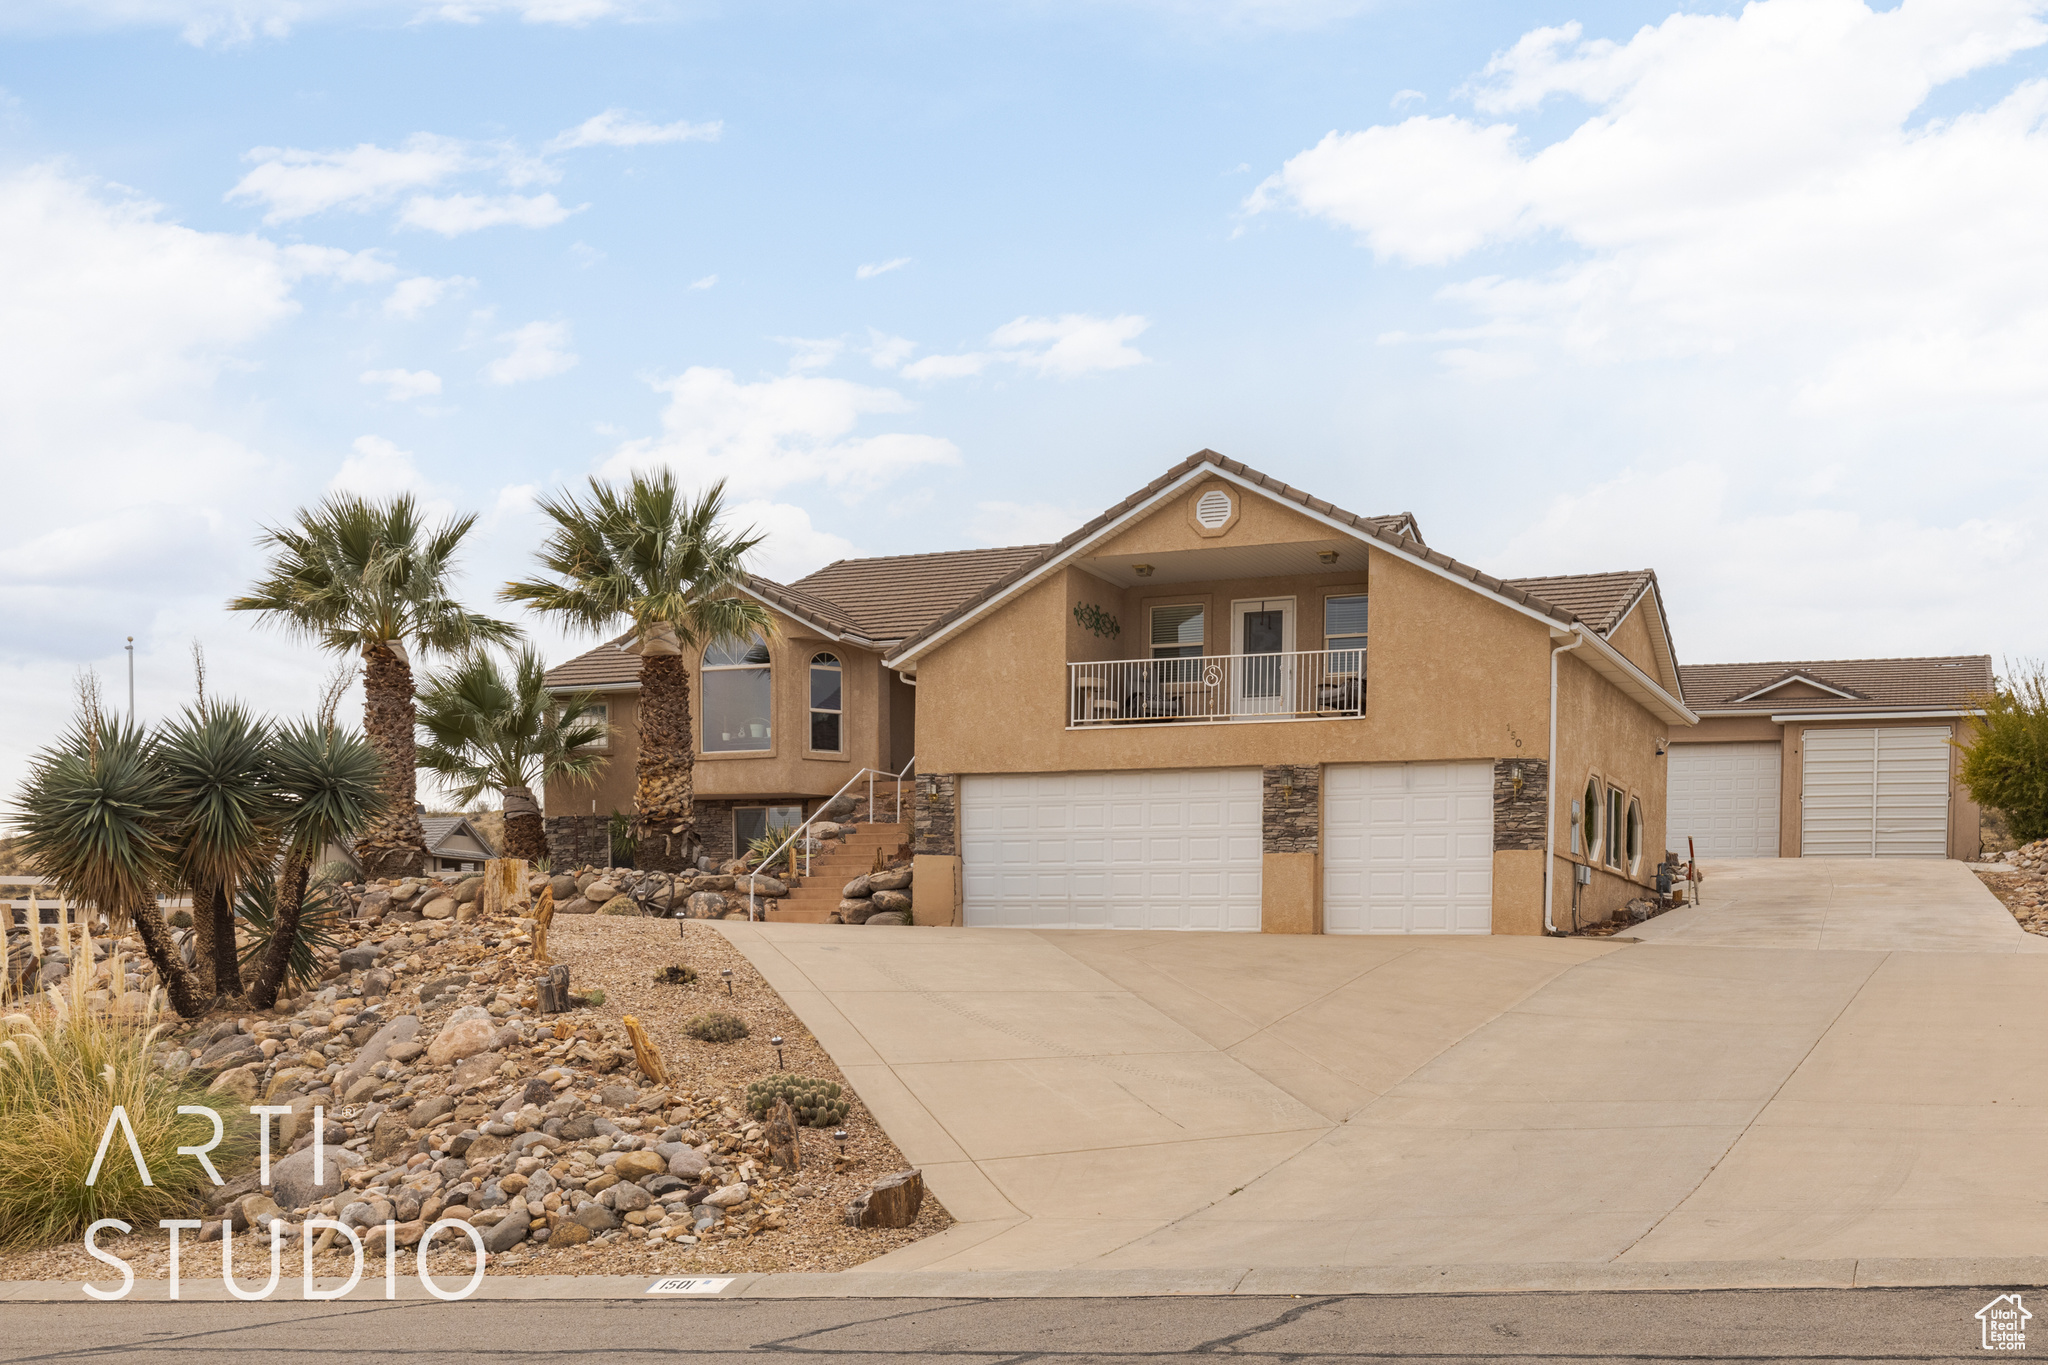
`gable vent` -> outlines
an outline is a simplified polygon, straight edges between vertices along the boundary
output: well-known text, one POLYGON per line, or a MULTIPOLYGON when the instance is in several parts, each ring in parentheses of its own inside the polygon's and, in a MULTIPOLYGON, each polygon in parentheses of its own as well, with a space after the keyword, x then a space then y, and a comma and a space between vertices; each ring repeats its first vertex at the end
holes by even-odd
POLYGON ((1200 496, 1195 509, 1195 518, 1199 525, 1207 529, 1216 529, 1228 522, 1232 514, 1232 503, 1229 494, 1221 489, 1211 489, 1200 496))

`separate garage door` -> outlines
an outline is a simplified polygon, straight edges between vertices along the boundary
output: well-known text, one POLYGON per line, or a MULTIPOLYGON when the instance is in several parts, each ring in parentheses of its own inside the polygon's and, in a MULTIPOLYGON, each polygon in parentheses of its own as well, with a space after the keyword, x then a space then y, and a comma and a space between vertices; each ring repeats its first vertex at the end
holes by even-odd
POLYGON ((1257 769, 963 776, 960 791, 964 921, 969 926, 1258 930, 1261 925, 1261 778, 1257 769))
POLYGON ((1492 764, 1482 763, 1334 765, 1324 770, 1325 928, 1328 933, 1490 933, 1492 897, 1492 764))
POLYGON ((1950 764, 1949 727, 1912 727, 1804 730, 1802 737, 1802 851, 1805 856, 1947 857, 1950 764))
POLYGON ((1777 857, 1780 852, 1780 778, 1783 752, 1779 742, 1671 744, 1667 756, 1667 840, 1665 848, 1683 858, 1687 856, 1688 836, 1699 858, 1777 857))

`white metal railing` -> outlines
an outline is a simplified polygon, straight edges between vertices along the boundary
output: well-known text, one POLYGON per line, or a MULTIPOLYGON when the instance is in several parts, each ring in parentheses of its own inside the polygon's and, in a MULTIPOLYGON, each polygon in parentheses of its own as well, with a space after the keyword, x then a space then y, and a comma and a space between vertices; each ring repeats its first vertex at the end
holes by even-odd
MULTIPOLYGON (((749 922, 757 918, 757 898, 751 879, 751 875, 763 875, 794 843, 804 860, 802 876, 810 876, 810 855, 815 841, 806 837, 806 833, 831 805, 864 778, 868 781, 868 821, 875 824, 875 777, 895 783, 895 823, 901 823, 903 806, 902 790, 904 778, 915 768, 914 754, 901 771, 894 773, 865 767, 857 772, 830 798, 819 807, 819 811, 806 819, 761 863, 761 873, 749 875, 749 922)), ((797 853, 790 853, 790 862, 793 869, 797 853)))
POLYGON ((1365 713, 1364 649, 1335 650, 1069 663, 1070 728, 1176 723, 1209 723, 1359 717, 1365 713))

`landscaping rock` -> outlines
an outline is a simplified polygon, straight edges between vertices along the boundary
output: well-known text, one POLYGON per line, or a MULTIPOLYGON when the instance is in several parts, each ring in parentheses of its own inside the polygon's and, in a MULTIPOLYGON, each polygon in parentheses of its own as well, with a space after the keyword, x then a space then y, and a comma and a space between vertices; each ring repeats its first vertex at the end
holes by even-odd
POLYGON ((874 891, 899 891, 911 884, 913 872, 909 867, 868 874, 868 881, 874 891))
POLYGON ((868 875, 862 875, 845 884, 842 890, 842 899, 866 899, 874 889, 868 875))
POLYGON ((622 894, 608 899, 598 909, 596 914, 612 916, 638 916, 642 914, 640 907, 632 898, 622 894))
POLYGON ((847 1210, 847 1224, 854 1227, 904 1228, 915 1222, 925 1192, 920 1170, 912 1169, 883 1177, 850 1203, 847 1210))
POLYGON ((304 1207, 338 1193, 347 1187, 346 1177, 349 1171, 364 1164, 364 1158, 345 1149, 329 1146, 324 1153, 324 1179, 317 1184, 313 1178, 313 1150, 309 1147, 274 1163, 271 1168, 273 1197, 284 1207, 295 1209, 304 1207))
POLYGON ((912 898, 902 891, 883 889, 878 889, 871 898, 871 902, 877 911, 891 911, 908 913, 912 907, 912 898))
POLYGON ((624 1180, 639 1180, 647 1177, 667 1173, 670 1164, 652 1151, 631 1151, 621 1155, 611 1168, 624 1180))
POLYGON ((714 891, 701 891, 689 895, 686 904, 686 914, 689 919, 720 919, 727 911, 727 903, 723 895, 714 891))
POLYGON ((489 1047, 497 1031, 497 1023, 479 1007, 470 1006, 453 1014, 426 1050, 426 1058, 429 1065, 439 1067, 483 1051, 489 1047), (475 1014, 467 1018, 461 1017, 469 1010, 476 1010, 475 1014))
POLYGON ((526 1239, 530 1225, 529 1215, 524 1213, 509 1213, 482 1233, 486 1252, 502 1254, 526 1239))
POLYGON ((862 922, 867 925, 880 927, 909 925, 912 921, 910 915, 902 911, 876 911, 862 922))

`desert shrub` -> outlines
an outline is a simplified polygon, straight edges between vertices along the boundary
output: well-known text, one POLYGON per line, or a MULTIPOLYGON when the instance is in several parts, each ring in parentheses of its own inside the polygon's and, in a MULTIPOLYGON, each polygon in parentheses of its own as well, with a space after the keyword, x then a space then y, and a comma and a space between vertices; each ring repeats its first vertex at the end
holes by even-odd
POLYGON ((788 1073, 768 1076, 750 1084, 746 1093, 746 1108, 755 1118, 765 1118, 778 1099, 788 1099, 799 1123, 811 1127, 834 1127, 843 1122, 848 1111, 848 1102, 837 1083, 788 1073))
MULTIPOLYGON (((286 970, 286 980, 300 986, 308 986, 319 980, 320 968, 315 952, 338 945, 341 922, 340 910, 323 892, 309 887, 303 901, 303 907, 286 970)), ((238 958, 245 973, 253 970, 269 948, 277 913, 277 886, 269 877, 258 877, 243 885, 236 899, 235 914, 247 927, 246 941, 238 958)))
POLYGON ((766 873, 787 869, 793 849, 784 849, 778 856, 777 851, 794 833, 794 827, 771 827, 764 835, 750 841, 745 859, 755 870, 766 873))
POLYGON ((702 1041, 719 1043, 736 1041, 749 1035, 748 1026, 737 1016, 723 1010, 714 1010, 691 1018, 683 1026, 683 1031, 689 1036, 702 1041))
POLYGON ((2020 665, 1994 694, 1976 699, 1985 712, 1956 745, 1963 752, 1958 776, 1977 804, 1995 808, 2005 815, 2012 837, 2022 845, 2048 836, 2048 673, 2038 661, 2020 665))
POLYGON ((671 966, 663 968, 654 975, 655 984, 679 986, 693 984, 698 978, 697 970, 688 966, 671 966))
POLYGON ((30 1013, 0 1017, 0 1245, 23 1245, 75 1239, 96 1219, 115 1216, 142 1230, 164 1218, 189 1216, 213 1183, 195 1158, 175 1155, 179 1146, 203 1146, 213 1133, 204 1115, 177 1115, 180 1105, 211 1105, 224 1121, 224 1139, 208 1156, 226 1179, 254 1160, 255 1135, 249 1113, 151 1065, 158 1028, 96 1014, 75 1001, 56 999, 30 1013), (145 1186, 118 1126, 93 1185, 86 1184, 100 1140, 116 1105, 124 1109, 153 1182, 145 1186))
POLYGON ((637 842, 632 817, 622 812, 613 811, 607 822, 608 838, 613 867, 632 868, 637 850, 637 842))

